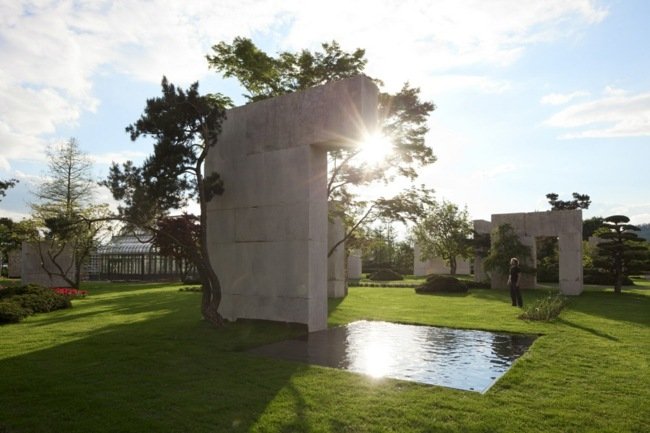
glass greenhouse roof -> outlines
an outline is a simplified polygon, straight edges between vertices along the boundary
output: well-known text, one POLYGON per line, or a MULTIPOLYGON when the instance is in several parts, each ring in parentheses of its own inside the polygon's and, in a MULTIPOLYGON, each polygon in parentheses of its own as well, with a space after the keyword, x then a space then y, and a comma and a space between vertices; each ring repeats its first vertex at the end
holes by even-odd
POLYGON ((119 236, 114 236, 108 244, 98 248, 97 253, 102 255, 113 254, 130 254, 134 255, 139 254, 148 254, 154 252, 154 247, 151 241, 151 237, 146 235, 138 237, 131 235, 123 235, 119 236))

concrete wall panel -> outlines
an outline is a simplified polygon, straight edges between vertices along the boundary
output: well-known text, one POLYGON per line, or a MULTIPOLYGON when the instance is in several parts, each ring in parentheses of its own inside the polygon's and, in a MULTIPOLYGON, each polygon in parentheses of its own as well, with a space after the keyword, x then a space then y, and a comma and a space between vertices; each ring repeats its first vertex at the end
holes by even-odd
POLYGON ((365 132, 374 130, 377 116, 377 88, 367 77, 356 77, 303 91, 266 100, 229 110, 216 146, 210 149, 206 163, 206 173, 219 172, 224 182, 225 193, 208 204, 208 232, 211 261, 222 282, 223 296, 220 312, 226 319, 249 318, 305 323, 311 332, 327 327, 327 149, 349 146, 362 139, 365 132))

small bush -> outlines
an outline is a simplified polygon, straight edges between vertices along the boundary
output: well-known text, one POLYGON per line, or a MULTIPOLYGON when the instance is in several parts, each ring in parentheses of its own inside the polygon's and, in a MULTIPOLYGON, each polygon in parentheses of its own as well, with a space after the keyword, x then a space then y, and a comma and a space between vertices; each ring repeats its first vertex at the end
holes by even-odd
MULTIPOLYGON (((612 285, 616 283, 616 279, 614 274, 607 272, 602 271, 598 269, 592 268, 588 268, 583 270, 583 279, 585 284, 604 285, 612 285)), ((627 276, 623 276, 623 286, 631 286, 635 283, 627 276)))
POLYGON ((491 286, 490 282, 480 281, 465 281, 463 282, 467 287, 469 289, 491 289, 491 286))
POLYGON ((5 323, 15 323, 19 322, 23 319, 32 313, 28 310, 23 308, 17 303, 4 300, 6 301, 0 301, 0 324, 5 323))
POLYGON ((71 303, 68 297, 58 294, 50 289, 35 285, 27 285, 8 288, 0 291, 0 323, 15 323, 30 315, 37 313, 43 313, 71 307, 71 303))
POLYGON ((431 293, 466 293, 468 290, 468 285, 454 277, 443 276, 439 275, 432 275, 427 278, 426 282, 415 289, 416 293, 422 294, 431 293))
POLYGON ((371 274, 368 278, 373 281, 390 281, 403 280, 403 276, 400 274, 390 269, 381 269, 371 274))
POLYGON ((523 320, 546 321, 550 321, 557 317, 566 305, 566 297, 558 293, 556 294, 549 293, 547 296, 536 301, 528 307, 524 309, 524 312, 518 317, 523 320))

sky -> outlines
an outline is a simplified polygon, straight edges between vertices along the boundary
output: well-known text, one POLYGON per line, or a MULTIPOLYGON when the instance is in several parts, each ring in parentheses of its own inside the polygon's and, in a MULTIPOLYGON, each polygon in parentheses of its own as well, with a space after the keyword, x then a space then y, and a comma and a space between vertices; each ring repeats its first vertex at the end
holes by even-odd
MULTIPOLYGON (((437 108, 430 116, 426 141, 439 160, 420 171, 416 183, 435 189, 437 197, 466 207, 472 219, 490 219, 490 214, 549 210, 546 194, 554 191, 565 201, 574 192, 589 194, 593 202, 583 217, 625 214, 636 224, 650 223, 650 0, 463 0, 331 1, 287 0, 196 1, 0 0, 0 179, 17 178, 21 182, 0 201, 0 215, 17 219, 29 216, 32 193, 47 173, 46 148, 74 137, 94 162, 93 174, 98 180, 106 178, 110 162, 141 161, 152 151, 151 141, 131 141, 124 128, 140 117, 147 99, 160 95, 161 76, 182 87, 199 80, 201 93, 219 92, 232 98, 238 106, 245 102, 237 82, 209 70, 205 58, 213 44, 247 36, 269 54, 319 48, 321 43, 335 40, 347 51, 366 49, 367 74, 385 81, 383 91, 396 92, 406 81, 421 90, 421 98, 434 102, 437 108)), ((109 192, 98 191, 97 201, 111 202, 109 192)))

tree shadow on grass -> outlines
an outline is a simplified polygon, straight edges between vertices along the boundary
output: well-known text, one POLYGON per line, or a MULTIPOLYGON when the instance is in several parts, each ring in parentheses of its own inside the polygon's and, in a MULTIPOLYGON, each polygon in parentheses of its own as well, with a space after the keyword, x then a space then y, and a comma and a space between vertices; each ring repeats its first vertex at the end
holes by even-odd
POLYGON ((626 322, 635 323, 650 326, 650 296, 633 293, 628 293, 616 294, 612 292, 597 292, 587 291, 576 297, 570 299, 569 308, 575 311, 612 320, 626 322))
MULTIPOLYGON (((157 316, 145 316, 138 322, 111 324, 84 332, 90 310, 76 317, 80 328, 75 340, 1 360, 0 403, 0 431, 64 431, 68 432, 141 431, 171 432, 176 431, 208 432, 219 431, 247 431, 257 422, 268 406, 287 385, 296 371, 307 368, 298 364, 255 358, 238 350, 293 336, 302 331, 298 327, 266 322, 248 321, 229 323, 221 329, 215 329, 200 319, 198 297, 194 297, 195 303, 182 303, 183 294, 162 292, 123 304, 113 305, 112 313, 118 315, 135 315, 148 312, 159 312, 157 316), (188 313, 187 308, 196 308, 196 316, 188 313)), ((38 325, 51 327, 55 335, 58 326, 68 320, 64 314, 38 325)), ((296 410, 304 412, 299 406, 305 402, 295 399, 296 410)), ((99 302, 104 307, 111 307, 110 302, 99 302)))
POLYGON ((581 325, 571 321, 559 317, 555 319, 555 321, 564 325, 587 332, 593 335, 613 341, 619 341, 619 339, 608 334, 586 326, 581 325))

